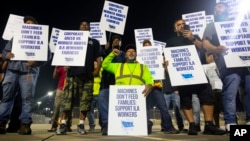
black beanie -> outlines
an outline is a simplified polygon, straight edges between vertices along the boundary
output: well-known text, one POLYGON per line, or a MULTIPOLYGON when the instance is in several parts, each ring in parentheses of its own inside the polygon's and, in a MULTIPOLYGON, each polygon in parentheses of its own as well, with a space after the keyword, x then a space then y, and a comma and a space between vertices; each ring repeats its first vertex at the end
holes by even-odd
POLYGON ((88 18, 84 17, 83 16, 80 20, 80 24, 83 22, 87 22, 90 26, 90 20, 88 18))
POLYGON ((126 50, 133 49, 136 51, 136 46, 133 44, 128 44, 127 46, 126 44, 125 51, 126 52, 128 51, 126 50))
POLYGON ((114 40, 115 39, 117 39, 121 41, 121 37, 119 35, 116 35, 112 36, 111 44, 114 40))

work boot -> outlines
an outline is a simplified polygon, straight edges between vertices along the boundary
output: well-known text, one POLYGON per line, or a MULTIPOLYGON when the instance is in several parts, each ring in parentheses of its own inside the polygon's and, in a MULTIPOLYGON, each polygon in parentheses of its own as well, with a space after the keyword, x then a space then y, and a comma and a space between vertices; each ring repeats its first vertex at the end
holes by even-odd
POLYGON ((198 135, 197 127, 196 127, 194 123, 189 123, 189 126, 188 135, 198 135))
POLYGON ((57 128, 52 126, 51 129, 47 130, 49 132, 56 132, 57 128))
POLYGON ((103 136, 107 136, 108 134, 108 124, 106 123, 107 124, 103 124, 102 129, 102 134, 103 136))
POLYGON ((195 126, 198 132, 201 132, 201 128, 200 124, 195 124, 195 126))
POLYGON ((21 126, 21 123, 19 119, 14 119, 16 120, 13 119, 12 118, 8 124, 8 128, 6 129, 7 133, 17 133, 21 126))
POLYGON ((0 134, 6 134, 6 124, 4 123, 0 123, 0 134))
POLYGON ((216 127, 212 122, 207 122, 206 121, 204 130, 203 134, 210 135, 223 135, 227 133, 226 131, 216 127))
POLYGON ((147 126, 148 131, 147 129, 149 135, 150 133, 151 135, 152 131, 153 122, 151 121, 148 122, 148 128, 147 126))
MULTIPOLYGON (((56 121, 55 120, 52 124, 52 125, 51 129, 47 130, 49 132, 56 132, 57 130, 57 128, 58 126, 56 121)), ((51 122, 52 122, 52 121, 51 120, 51 122)))
POLYGON ((72 132, 71 126, 70 128, 68 125, 66 131, 68 132, 72 132))
POLYGON ((108 132, 107 134, 108 130, 106 127, 103 127, 102 131, 102 135, 105 136, 107 136, 108 132))
POLYGON ((6 131, 9 133, 17 133, 19 128, 12 128, 8 127, 6 131))
POLYGON ((21 127, 20 128, 17 132, 22 135, 31 135, 32 131, 30 127, 31 124, 29 124, 21 123, 21 127))

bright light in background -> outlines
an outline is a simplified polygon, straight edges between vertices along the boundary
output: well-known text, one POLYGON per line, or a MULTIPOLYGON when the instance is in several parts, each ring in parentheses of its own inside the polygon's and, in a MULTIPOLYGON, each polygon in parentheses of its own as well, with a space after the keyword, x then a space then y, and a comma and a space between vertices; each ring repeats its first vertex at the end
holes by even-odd
POLYGON ((38 108, 38 113, 40 109, 39 109, 41 104, 43 103, 40 101, 37 102, 38 108))
POLYGON ((239 27, 240 29, 242 22, 243 21, 247 18, 248 13, 249 15, 250 13, 249 14, 250 10, 249 6, 250 2, 249 0, 248 0, 238 0, 239 4, 238 3, 237 9, 238 13, 235 18, 235 27, 239 27))
POLYGON ((39 105, 43 102, 40 101, 38 101, 37 104, 39 105))
POLYGON ((52 90, 51 92, 50 90, 47 94, 48 96, 52 96, 53 94, 52 90))
POLYGON ((248 0, 243 0, 239 2, 239 5, 237 9, 238 11, 239 12, 237 18, 236 16, 236 20, 239 19, 243 20, 248 12, 250 12, 250 6, 249 8, 250 1, 248 0))
POLYGON ((229 19, 236 19, 236 21, 242 21, 244 19, 250 19, 250 6, 249 8, 250 1, 248 0, 216 0, 216 3, 220 2, 227 3, 229 7, 229 19))
POLYGON ((250 5, 250 1, 248 0, 242 0, 239 5, 239 11, 246 14, 248 10, 249 11, 250 10, 249 3, 250 5))

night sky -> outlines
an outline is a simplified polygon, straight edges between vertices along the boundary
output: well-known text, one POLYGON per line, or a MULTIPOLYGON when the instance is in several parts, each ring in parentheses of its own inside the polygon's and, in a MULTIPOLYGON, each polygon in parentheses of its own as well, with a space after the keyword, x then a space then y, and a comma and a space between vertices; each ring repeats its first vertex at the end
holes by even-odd
MULTIPOLYGON (((152 28, 154 40, 165 42, 168 38, 174 34, 173 29, 173 21, 178 18, 183 14, 201 11, 206 11, 206 14, 213 14, 213 5, 215 4, 215 0, 146 0, 109 0, 111 1, 128 6, 128 12, 124 35, 121 34, 123 46, 131 43, 135 43, 134 34, 134 29, 147 28, 152 28)), ((9 14, 13 14, 23 16, 30 15, 35 17, 40 25, 49 25, 50 31, 53 27, 65 30, 78 30, 79 23, 81 18, 85 17, 89 18, 91 22, 99 22, 104 4, 104 0, 74 0, 65 2, 64 0, 56 4, 55 3, 59 1, 35 0, 31 1, 23 0, 18 1, 10 0, 6 1, 2 0, 0 3, 0 32, 2 36, 9 14)), ((37 85, 35 97, 36 100, 47 94, 48 91, 56 89, 56 81, 52 79, 53 68, 55 67, 51 66, 51 61, 41 68, 41 70, 37 85)), ((1 51, 6 42, 1 37, 0 44, 1 51)), ((107 39, 109 34, 107 33, 107 39)))

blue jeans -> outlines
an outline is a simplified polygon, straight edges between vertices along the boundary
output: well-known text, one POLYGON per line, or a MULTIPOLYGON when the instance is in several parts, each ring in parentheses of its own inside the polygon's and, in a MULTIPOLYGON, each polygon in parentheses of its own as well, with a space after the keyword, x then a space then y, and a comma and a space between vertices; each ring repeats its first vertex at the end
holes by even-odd
POLYGON ((194 119, 195 125, 200 125, 200 113, 201 111, 199 98, 198 98, 197 94, 192 94, 192 107, 194 119))
POLYGON ((166 104, 166 101, 165 101, 163 93, 158 89, 154 88, 148 96, 147 99, 147 105, 148 117, 150 117, 149 114, 149 109, 155 105, 156 105, 159 110, 160 110, 161 118, 161 122, 162 122, 161 124, 165 131, 168 131, 173 129, 174 127, 172 123, 171 117, 168 111, 168 108, 166 104))
POLYGON ((89 126, 93 128, 95 127, 95 122, 94 111, 96 106, 97 108, 98 104, 98 96, 93 96, 93 98, 91 102, 91 106, 90 110, 87 115, 88 120, 89 122, 89 126))
POLYGON ((222 79, 223 83, 222 96, 222 100, 224 112, 224 119, 226 124, 228 124, 237 123, 236 114, 236 98, 238 89, 240 84, 242 80, 243 79, 245 86, 244 85, 245 91, 244 102, 244 106, 246 114, 246 121, 249 122, 250 122, 250 81, 250 75, 245 75, 247 76, 242 77, 235 73, 226 76, 222 79))
POLYGON ((246 122, 250 122, 250 85, 249 87, 250 81, 250 75, 246 75, 245 78, 245 91, 244 102, 244 106, 246 114, 246 122))
POLYGON ((108 128, 104 126, 107 126, 108 122, 108 112, 109 108, 108 110, 109 106, 109 89, 101 89, 99 94, 98 97, 98 110, 100 115, 100 119, 103 126, 106 128, 108 128))
POLYGON ((178 130, 182 130, 184 128, 183 119, 183 118, 180 111, 180 98, 179 94, 173 93, 166 94, 166 92, 164 95, 165 101, 168 109, 168 111, 171 103, 172 102, 175 115, 178 128, 180 129, 178 130))
POLYGON ((20 92, 22 99, 22 111, 20 116, 19 117, 21 123, 27 124, 31 124, 32 122, 32 106, 34 94, 38 76, 38 74, 34 73, 24 73, 17 71, 15 71, 7 70, 5 76, 3 83, 3 98, 0 104, 0 123, 4 123, 8 121, 10 118, 15 97, 17 93, 17 91, 16 91, 18 87, 20 88, 20 92))

